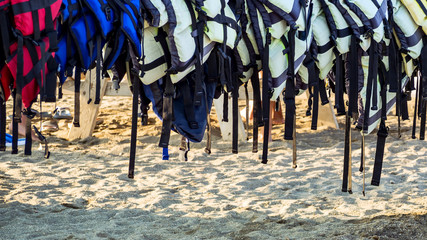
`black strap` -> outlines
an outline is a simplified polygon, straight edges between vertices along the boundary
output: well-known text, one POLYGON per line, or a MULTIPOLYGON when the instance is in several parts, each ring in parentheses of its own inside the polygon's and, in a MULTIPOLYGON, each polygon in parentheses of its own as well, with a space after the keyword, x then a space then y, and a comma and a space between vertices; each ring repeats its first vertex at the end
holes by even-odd
POLYGON ((6 102, 2 99, 4 98, 0 97, 0 151, 5 151, 6 149, 6 102))
POLYGON ((140 82, 137 71, 138 70, 132 69, 132 71, 129 70, 129 62, 127 62, 126 65, 128 71, 127 72, 133 79, 133 88, 132 109, 132 120, 131 135, 130 156, 129 163, 128 178, 134 178, 135 159, 136 155, 137 132, 138 120, 138 102, 139 94, 140 82))
POLYGON ((408 104, 408 96, 407 94, 402 92, 401 95, 401 105, 400 109, 402 120, 407 120, 409 119, 408 104))
POLYGON ((169 75, 166 75, 165 79, 166 83, 165 90, 163 98, 163 109, 162 116, 163 120, 162 127, 161 136, 159 144, 159 147, 167 148, 169 144, 170 134, 171 129, 172 125, 173 115, 173 103, 174 87, 172 83, 169 75))
MULTIPOLYGON (((323 79, 319 79, 319 92, 322 106, 323 105, 325 105, 329 103, 329 99, 328 98, 326 89, 325 82, 323 79)), ((317 78, 319 75, 320 74, 317 74, 317 78)))
POLYGON ((371 185, 378 186, 379 186, 382 168, 383 158, 384 154, 385 142, 388 135, 388 130, 383 119, 381 121, 379 130, 377 134, 378 138, 377 139, 377 147, 375 157, 374 169, 373 176, 371 181, 371 185))
POLYGON ((290 50, 288 54, 288 77, 286 81, 285 96, 284 95, 285 100, 284 101, 286 105, 285 122, 285 127, 284 140, 293 140, 293 126, 294 116, 296 112, 295 101, 295 85, 294 81, 295 77, 295 67, 294 63, 295 57, 295 30, 291 29, 288 34, 290 50))
MULTIPOLYGON (((192 23, 192 27, 193 31, 192 34, 196 44, 195 56, 196 58, 195 66, 196 70, 195 84, 194 103, 195 106, 200 106, 203 95, 203 91, 201 82, 203 79, 203 71, 202 67, 203 51, 203 45, 204 23, 201 21, 197 21, 195 13, 190 1, 186 0, 185 2, 191 16, 192 23)), ((200 11, 199 13, 199 19, 202 18, 200 11)))
POLYGON ((358 47, 358 43, 357 38, 353 35, 351 38, 351 43, 349 55, 349 89, 348 96, 349 102, 348 109, 348 113, 350 116, 354 113, 358 113, 358 108, 357 110, 358 102, 358 82, 359 78, 358 47))
POLYGON ((267 27, 266 40, 262 64, 263 66, 262 97, 263 113, 264 129, 263 146, 262 163, 265 164, 267 163, 268 147, 270 131, 269 127, 270 115, 270 105, 271 91, 269 83, 271 76, 269 65, 269 47, 271 40, 271 35, 267 27))
MULTIPOLYGON (((373 40, 369 49, 369 67, 367 87, 366 94, 366 102, 364 110, 364 122, 363 127, 365 132, 367 131, 369 126, 368 121, 370 115, 371 105, 371 97, 373 89, 372 90, 374 82, 377 82, 378 70, 378 62, 377 43, 373 40)), ((357 109, 357 104, 356 106, 356 111, 357 109)))
POLYGON ((318 116, 319 94, 319 80, 318 69, 316 69, 315 63, 310 53, 308 53, 304 62, 305 67, 308 69, 309 78, 308 83, 309 81, 309 93, 310 93, 308 106, 310 110, 307 110, 307 116, 309 113, 312 115, 312 122, 311 127, 312 131, 317 129, 318 116), (313 113, 311 114, 311 109, 313 109, 313 113))
POLYGON ((344 153, 343 177, 342 188, 342 192, 347 192, 348 188, 349 165, 350 164, 351 154, 351 116, 348 114, 346 114, 345 127, 345 134, 344 153))
POLYGON ((75 69, 74 84, 75 89, 74 91, 75 95, 74 108, 74 114, 73 125, 76 127, 80 127, 80 122, 79 124, 80 118, 80 93, 81 75, 81 69, 80 67, 76 67, 75 69))
POLYGON ((249 121, 250 115, 249 110, 250 112, 249 105, 249 96, 248 87, 248 83, 247 81, 244 85, 245 95, 245 101, 246 105, 245 112, 245 127, 247 135, 247 139, 245 140, 249 140, 249 121))
POLYGON ((2 57, 5 57, 6 60, 9 56, 9 49, 10 43, 9 30, 10 28, 8 18, 9 16, 7 10, 2 9, 1 11, 0 9, 0 22, 3 24, 0 24, 0 41, 2 44, 2 49, 4 56, 0 56, 2 57))
POLYGON ((258 150, 258 127, 259 127, 262 120, 261 98, 260 93, 260 86, 258 72, 257 65, 255 65, 253 69, 253 73, 251 77, 251 83, 253 91, 254 102, 253 109, 253 143, 252 152, 257 154, 258 150))
POLYGON ((57 33, 55 30, 52 13, 52 10, 50 6, 45 8, 45 31, 47 36, 49 40, 49 52, 54 52, 58 51, 57 33))
POLYGON ((335 76, 335 107, 337 110, 337 114, 340 115, 345 114, 345 110, 344 97, 343 98, 344 93, 345 79, 344 62, 342 57, 336 50, 335 55, 336 55, 335 76))
POLYGON ((101 41, 101 37, 99 34, 96 38, 97 51, 96 70, 96 86, 95 99, 94 104, 99 104, 100 102, 100 98, 101 80, 102 75, 101 72, 102 50, 101 41))
POLYGON ((381 97, 382 103, 381 116, 381 120, 379 129, 377 135, 378 136, 377 140, 377 144, 375 157, 374 170, 372 179, 371 184, 372 185, 378 186, 380 182, 384 152, 386 139, 388 135, 388 129, 385 124, 385 121, 387 117, 387 89, 385 76, 386 76, 384 64, 381 64, 379 73, 379 77, 381 85, 381 97))
POLYGON ((239 94, 238 75, 235 73, 232 74, 233 80, 233 84, 234 84, 233 88, 232 97, 232 112, 233 116, 232 121, 232 153, 237 154, 238 152, 238 126, 239 108, 238 102, 239 94))
MULTIPOLYGON (((12 130, 12 150, 11 154, 17 154, 18 152, 18 121, 14 120, 16 119, 16 113, 17 112, 13 111, 12 130)), ((12 89, 13 101, 13 108, 16 109, 17 102, 16 95, 16 89, 14 89, 13 91, 12 89)), ((20 118, 19 119, 20 121, 20 118)))

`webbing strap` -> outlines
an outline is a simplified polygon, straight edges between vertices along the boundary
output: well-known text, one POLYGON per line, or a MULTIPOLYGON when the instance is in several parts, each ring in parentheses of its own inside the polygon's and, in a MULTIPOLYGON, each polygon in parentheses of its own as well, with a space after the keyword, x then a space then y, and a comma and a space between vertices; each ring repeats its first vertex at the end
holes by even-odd
POLYGON ((424 4, 422 0, 416 0, 416 1, 418 4, 420 8, 421 8, 425 15, 427 15, 427 6, 424 6, 424 4))
POLYGON ((49 52, 54 52, 58 51, 57 32, 55 31, 54 24, 52 20, 53 18, 52 14, 52 10, 50 6, 49 6, 45 8, 45 31, 47 36, 49 40, 49 52))
POLYGON ((266 40, 262 64, 263 70, 262 93, 263 116, 264 128, 263 146, 262 163, 267 164, 268 146, 270 131, 269 127, 270 115, 270 102, 271 94, 270 90, 269 81, 271 76, 269 68, 269 45, 271 41, 271 35, 269 30, 267 27, 266 32, 266 40))
POLYGON ((174 87, 172 83, 169 75, 166 75, 165 79, 166 83, 165 90, 163 98, 163 109, 162 116, 163 120, 162 127, 161 136, 159 144, 159 147, 167 148, 169 144, 170 134, 171 129, 172 125, 173 115, 173 103, 174 87))
POLYGON ((253 69, 253 73, 251 77, 251 83, 253 91, 254 102, 253 109, 253 143, 252 152, 257 154, 258 150, 258 128, 262 119, 261 99, 260 92, 260 86, 258 72, 257 65, 255 64, 253 69))
MULTIPOLYGON (((202 83, 201 82, 203 79, 203 70, 202 66, 203 50, 203 45, 204 23, 201 21, 197 22, 195 13, 190 0, 185 0, 186 5, 191 16, 192 26, 193 32, 192 34, 196 44, 196 48, 195 52, 196 62, 195 61, 196 69, 195 85, 194 100, 194 106, 200 106, 203 95, 202 83)), ((199 12, 199 19, 203 18, 199 12)))
POLYGON ((6 59, 9 57, 9 45, 10 47, 9 31, 8 18, 7 11, 5 10, 1 10, 0 13, 0 22, 3 24, 0 24, 0 41, 2 44, 2 49, 6 59))
POLYGON ((74 114, 73 125, 76 127, 80 127, 79 120, 80 122, 80 93, 81 75, 81 69, 80 67, 76 67, 75 69, 74 84, 75 89, 74 92, 74 99, 75 97, 74 106, 74 114))
POLYGON ((101 68, 102 54, 101 41, 101 37, 99 34, 96 38, 97 51, 96 70, 96 82, 95 99, 94 104, 99 104, 100 102, 100 97, 101 81, 102 73, 101 75, 102 66, 101 68))
POLYGON ((245 95, 245 101, 246 105, 245 112, 245 126, 247 137, 246 141, 247 140, 249 140, 249 116, 250 118, 249 109, 249 97, 248 88, 248 84, 247 81, 244 85, 245 95))
POLYGON ((381 120, 380 126, 379 130, 377 134, 378 138, 377 139, 377 147, 375 157, 374 169, 373 176, 371 181, 371 185, 378 186, 379 186, 382 168, 383 158, 384 154, 385 142, 388 135, 388 131, 385 125, 385 121, 381 120))
MULTIPOLYGON (((18 121, 15 121, 16 116, 16 112, 14 111, 13 111, 12 130, 12 150, 11 154, 17 154, 18 152, 18 121)), ((13 91, 12 89, 13 101, 13 108, 16 109, 17 102, 16 95, 16 89, 14 89, 13 91)))
POLYGON ((26 119, 26 125, 25 142, 26 140, 25 145, 24 154, 27 155, 31 155, 32 139, 32 135, 31 120, 30 113, 27 112, 25 115, 26 119))
POLYGON ((6 149, 6 102, 2 99, 4 98, 0 97, 0 151, 5 151, 6 149))
POLYGON ((36 41, 40 39, 41 34, 40 30, 40 26, 38 10, 37 9, 32 11, 32 16, 33 28, 34 34, 33 32, 33 37, 36 41))
POLYGON ((388 79, 390 87, 389 86, 389 91, 392 92, 397 92, 398 88, 398 84, 399 70, 397 69, 398 65, 397 63, 398 59, 398 49, 394 38, 390 38, 389 51, 389 64, 388 79))
POLYGON ((402 93, 401 96, 401 105, 400 109, 402 120, 407 120, 409 119, 408 104, 408 95, 406 93, 402 93))
POLYGON ((239 96, 238 75, 235 73, 232 74, 233 80, 232 78, 233 83, 232 102, 232 115, 233 113, 232 120, 232 153, 237 154, 238 152, 238 117, 240 113, 239 112, 238 100, 239 96))
POLYGON ((388 135, 388 129, 385 124, 385 121, 387 117, 387 96, 386 98, 387 91, 385 75, 386 77, 385 68, 382 64, 381 66, 381 71, 379 71, 379 77, 381 85, 381 99, 382 103, 381 116, 381 120, 379 129, 377 135, 378 136, 377 140, 377 144, 375 157, 374 170, 372 179, 371 184, 372 185, 378 186, 380 182, 384 152, 385 145, 386 139, 388 135))
POLYGON ((345 81, 344 72, 344 62, 342 58, 336 50, 335 54, 336 56, 335 85, 335 108, 337 109, 337 113, 340 115, 345 113, 345 111, 344 96, 343 98, 344 92, 345 81))
POLYGON ((129 69, 129 61, 127 61, 126 64, 127 72, 128 76, 132 78, 133 86, 132 110, 132 118, 131 137, 130 152, 129 167, 128 174, 128 178, 134 178, 135 159, 136 155, 137 132, 138 120, 138 101, 139 95, 140 81, 137 72, 133 68, 131 72, 129 69))
POLYGON ((288 34, 290 50, 288 53, 288 63, 289 61, 288 70, 288 77, 286 81, 285 96, 284 95, 286 107, 285 120, 285 127, 284 140, 293 140, 293 136, 294 116, 296 112, 295 101, 295 85, 294 81, 295 77, 295 67, 294 63, 295 57, 295 30, 291 29, 288 34))
POLYGON ((350 116, 354 113, 358 113, 358 108, 357 110, 358 102, 358 81, 359 76, 358 71, 359 67, 358 60, 358 45, 357 38, 353 35, 351 38, 351 43, 349 55, 349 86, 348 99, 349 103, 348 108, 348 113, 350 116))
MULTIPOLYGON (((327 104, 329 103, 329 99, 328 98, 326 89, 325 82, 323 79, 319 79, 319 92, 322 106, 323 105, 327 104)), ((320 74, 317 74, 317 79, 319 75, 320 74)))
MULTIPOLYGON (((367 131, 369 126, 368 121, 370 115, 371 105, 371 98, 373 87, 374 82, 377 82, 378 70, 378 62, 377 43, 373 40, 369 49, 369 69, 367 86, 366 95, 366 102, 364 110, 365 110, 364 115, 364 122, 363 127, 365 132, 367 131)), ((356 106, 356 111, 357 109, 357 104, 356 106)))
MULTIPOLYGON (((311 127, 312 131, 317 129, 318 116, 319 94, 319 82, 318 71, 316 71, 316 67, 313 59, 310 53, 308 53, 305 60, 304 59, 304 64, 308 70, 309 78, 309 92, 310 94, 309 101, 308 105, 309 109, 313 108, 312 115, 312 122, 311 127)), ((307 114, 310 113, 308 109, 307 114)))
POLYGON ((351 160, 351 116, 348 114, 346 114, 345 127, 345 134, 344 153, 344 161, 342 189, 342 192, 347 192, 348 188, 348 187, 349 165, 351 160))

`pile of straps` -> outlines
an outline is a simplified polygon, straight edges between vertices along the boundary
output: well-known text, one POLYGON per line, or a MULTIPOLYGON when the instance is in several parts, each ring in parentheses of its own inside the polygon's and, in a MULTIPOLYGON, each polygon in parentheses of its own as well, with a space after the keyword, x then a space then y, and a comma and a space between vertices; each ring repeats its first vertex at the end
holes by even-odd
MULTIPOLYGON (((51 73, 58 73, 59 85, 58 97, 61 98, 61 85, 66 79, 74 76, 75 86, 74 126, 79 127, 81 73, 95 69, 95 105, 100 102, 100 79, 108 74, 117 90, 125 75, 133 93, 132 126, 129 177, 134 178, 138 116, 138 103, 141 108, 143 125, 147 123, 147 112, 149 103, 163 123, 159 146, 163 148, 163 159, 169 159, 168 149, 171 129, 182 135, 181 148, 186 158, 191 142, 201 142, 207 131, 206 153, 211 153, 210 113, 213 99, 224 95, 223 121, 228 121, 229 94, 232 100, 232 153, 238 153, 238 102, 240 86, 253 85, 253 152, 258 152, 258 127, 270 125, 270 101, 276 101, 279 107, 281 98, 286 105, 284 139, 293 141, 293 166, 296 167, 296 110, 295 97, 308 89, 309 95, 307 114, 312 116, 311 129, 317 129, 318 105, 329 104, 329 95, 333 92, 337 114, 346 116, 343 180, 342 190, 351 192, 351 130, 352 126, 362 134, 361 172, 365 169, 364 137, 379 126, 372 185, 379 185, 386 138, 388 134, 387 115, 395 104, 398 118, 398 131, 400 137, 400 121, 409 118, 407 103, 410 99, 412 91, 416 91, 416 107, 413 129, 415 139, 416 118, 421 118, 420 139, 424 139, 427 101, 427 36, 427 7, 425 1, 395 0, 134 0, 41 0, 47 6, 26 5, 25 0, 1 0, 0 5, 0 18, 6 22, 1 27, 3 47, 0 57, 6 60, 1 73, 3 106, 12 89, 15 101, 14 123, 20 119, 21 101, 28 110, 39 92, 41 101, 54 101, 56 79, 51 80, 51 73), (28 54, 28 64, 19 64, 28 54)), ((268 163, 269 128, 265 126, 263 134, 262 163, 268 163)))

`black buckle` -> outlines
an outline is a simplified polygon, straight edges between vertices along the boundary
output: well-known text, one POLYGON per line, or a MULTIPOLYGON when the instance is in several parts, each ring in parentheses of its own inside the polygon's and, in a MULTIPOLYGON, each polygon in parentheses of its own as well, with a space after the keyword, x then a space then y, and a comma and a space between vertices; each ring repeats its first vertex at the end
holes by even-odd
POLYGON ((104 13, 105 11, 107 21, 110 21, 111 19, 111 8, 108 6, 104 8, 104 13))

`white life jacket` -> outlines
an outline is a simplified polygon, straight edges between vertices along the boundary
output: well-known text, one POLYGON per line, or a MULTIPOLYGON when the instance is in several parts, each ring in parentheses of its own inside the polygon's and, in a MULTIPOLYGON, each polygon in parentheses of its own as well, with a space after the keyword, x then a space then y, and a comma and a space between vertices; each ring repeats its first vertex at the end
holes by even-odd
POLYGON ((417 24, 422 27, 423 31, 427 34, 427 1, 425 0, 400 0, 406 7, 411 14, 412 17, 417 24))

